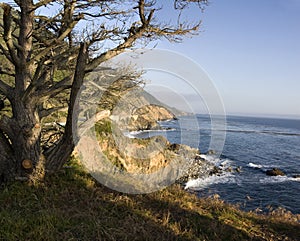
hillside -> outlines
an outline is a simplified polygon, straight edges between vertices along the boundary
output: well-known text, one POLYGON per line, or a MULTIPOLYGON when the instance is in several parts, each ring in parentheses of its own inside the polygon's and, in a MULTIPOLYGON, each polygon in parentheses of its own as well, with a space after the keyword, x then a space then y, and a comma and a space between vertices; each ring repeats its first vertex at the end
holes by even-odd
POLYGON ((138 130, 159 129, 160 127, 158 121, 173 119, 180 115, 184 115, 185 113, 181 111, 171 107, 161 102, 142 88, 138 87, 122 98, 116 105, 113 110, 111 118, 118 125, 121 130, 125 130, 130 131, 138 130))
POLYGON ((0 195, 0 240, 40 240, 47 241, 70 240, 186 240, 194 241, 199 240, 225 241, 232 240, 280 240, 295 241, 300 239, 300 217, 294 216, 282 209, 274 210, 267 215, 260 215, 253 212, 244 212, 239 210, 237 206, 232 206, 225 203, 217 196, 199 199, 194 195, 182 190, 178 184, 154 193, 141 195, 127 195, 110 190, 99 184, 87 174, 74 158, 57 174, 49 178, 43 183, 32 185, 25 183, 16 183, 2 188, 0 195))

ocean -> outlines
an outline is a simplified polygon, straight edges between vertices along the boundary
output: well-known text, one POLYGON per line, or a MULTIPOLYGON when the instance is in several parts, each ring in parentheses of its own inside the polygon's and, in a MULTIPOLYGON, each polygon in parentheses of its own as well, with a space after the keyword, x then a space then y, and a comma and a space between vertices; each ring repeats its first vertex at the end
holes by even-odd
POLYGON ((225 141, 219 156, 214 153, 207 154, 211 146, 212 126, 211 117, 204 115, 198 115, 194 116, 181 116, 176 120, 161 122, 164 131, 146 131, 133 133, 136 138, 143 138, 156 135, 164 135, 170 142, 186 144, 199 149, 202 157, 220 167, 230 167, 234 170, 239 167, 240 171, 225 172, 219 176, 212 176, 189 181, 185 185, 186 189, 193 190, 199 197, 217 194, 224 200, 230 203, 239 204, 242 209, 247 210, 267 211, 271 208, 275 208, 282 207, 296 214, 300 214, 300 178, 294 178, 293 175, 300 175, 300 120, 247 117, 227 116, 226 121, 226 126, 217 127, 217 131, 219 135, 223 136, 225 141), (265 171, 274 168, 280 168, 287 176, 278 176, 274 177, 265 175, 265 171))

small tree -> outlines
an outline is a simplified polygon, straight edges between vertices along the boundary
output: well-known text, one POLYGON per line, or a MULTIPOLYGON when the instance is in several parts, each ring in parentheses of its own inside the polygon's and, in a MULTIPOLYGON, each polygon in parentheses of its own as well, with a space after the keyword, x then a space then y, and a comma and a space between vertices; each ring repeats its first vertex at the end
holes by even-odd
POLYGON ((178 12, 178 19, 175 25, 164 23, 159 14, 162 7, 154 1, 141 0, 137 1, 89 0, 41 0, 37 1, 29 0, 15 0, 13 4, 1 3, 0 51, 3 59, 0 64, 0 92, 11 109, 11 113, 2 113, 0 121, 0 174, 2 181, 27 176, 38 171, 42 171, 46 174, 56 172, 67 161, 75 146, 73 136, 76 129, 74 125, 78 117, 74 112, 76 105, 76 100, 85 76, 100 64, 133 47, 139 39, 142 45, 161 38, 166 38, 171 41, 180 42, 184 35, 197 33, 199 22, 191 25, 180 21, 180 12, 191 3, 196 3, 202 8, 207 0, 175 0, 170 6, 178 12), (42 136, 43 130, 42 119, 56 112, 63 107, 68 109, 66 123, 61 137, 51 146, 43 147, 42 136), (67 106, 61 101, 52 101, 61 99, 67 100, 67 106), (47 11, 53 14, 41 14, 47 11))

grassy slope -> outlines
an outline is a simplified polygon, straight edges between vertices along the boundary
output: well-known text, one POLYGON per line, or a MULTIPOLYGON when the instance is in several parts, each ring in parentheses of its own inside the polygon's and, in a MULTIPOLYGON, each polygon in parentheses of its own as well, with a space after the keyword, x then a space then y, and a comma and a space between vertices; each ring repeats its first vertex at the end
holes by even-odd
POLYGON ((68 168, 64 168, 60 173, 47 179, 44 183, 34 186, 23 183, 15 183, 5 187, 0 192, 0 240, 215 240, 297 240, 300 236, 300 230, 299 219, 286 212, 279 210, 269 217, 240 211, 237 207, 230 206, 217 198, 200 199, 182 190, 179 186, 175 185, 161 191, 146 195, 128 195, 115 192, 108 189, 97 183, 73 160, 68 168))

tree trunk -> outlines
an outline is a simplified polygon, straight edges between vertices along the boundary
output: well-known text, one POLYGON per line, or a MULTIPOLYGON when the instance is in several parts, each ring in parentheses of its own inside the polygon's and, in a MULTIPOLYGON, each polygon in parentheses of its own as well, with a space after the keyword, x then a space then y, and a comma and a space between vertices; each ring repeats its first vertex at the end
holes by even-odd
POLYGON ((77 130, 77 125, 79 110, 78 98, 83 82, 85 74, 85 69, 88 56, 87 48, 86 44, 82 43, 79 52, 76 65, 75 73, 72 85, 69 103, 68 113, 67 120, 65 128, 65 132, 60 142, 55 146, 45 153, 46 161, 46 170, 50 173, 56 172, 57 170, 61 168, 63 164, 67 161, 73 151, 77 141, 78 141, 77 130))
POLYGON ((17 175, 23 176, 25 174, 31 173, 33 169, 36 165, 40 159, 41 151, 40 141, 41 133, 41 126, 39 117, 36 106, 30 103, 26 104, 21 101, 17 100, 13 106, 13 110, 14 118, 13 116, 12 126, 14 130, 15 135, 11 137, 14 155, 17 163, 16 167, 16 171, 17 175))
POLYGON ((37 109, 34 103, 29 103, 25 104, 19 99, 12 101, 13 116, 12 118, 2 117, 1 122, 2 131, 0 137, 0 148, 1 152, 0 161, 4 167, 8 168, 6 171, 2 169, 2 175, 6 177, 14 176, 18 178, 23 177, 31 173, 33 169, 39 161, 41 153, 40 141, 41 131, 41 125, 37 109), (5 174, 5 172, 9 172, 9 174, 5 174))
MULTIPOLYGON (((41 140, 41 126, 38 108, 39 102, 39 98, 34 96, 28 96, 20 95, 22 88, 15 90, 15 95, 11 100, 13 114, 12 119, 6 116, 2 116, 0 123, 0 178, 5 179, 13 178, 22 179, 32 177, 37 174, 53 173, 60 169, 64 163, 68 160, 75 147, 77 136, 78 103, 77 98, 83 83, 85 72, 85 68, 88 55, 86 44, 81 44, 77 60, 76 68, 73 80, 69 104, 67 122, 65 127, 65 131, 60 141, 46 152, 42 153, 41 140), (25 98, 20 98, 22 96, 25 98)), ((20 82, 27 81, 25 75, 20 82)))

